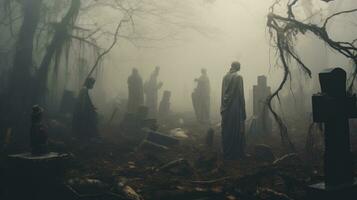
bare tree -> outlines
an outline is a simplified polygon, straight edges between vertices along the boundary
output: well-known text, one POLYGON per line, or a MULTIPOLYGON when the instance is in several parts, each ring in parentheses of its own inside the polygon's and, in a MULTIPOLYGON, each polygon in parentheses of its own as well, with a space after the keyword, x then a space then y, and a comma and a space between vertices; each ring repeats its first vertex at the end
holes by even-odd
MULTIPOLYGON (((274 4, 270 7, 270 12, 268 16, 267 24, 273 45, 276 49, 279 57, 280 62, 284 70, 284 74, 280 84, 276 90, 268 99, 269 107, 273 115, 280 127, 280 131, 283 145, 287 145, 288 149, 294 152, 295 148, 289 137, 287 129, 281 118, 272 108, 272 100, 275 98, 279 98, 279 93, 289 79, 290 75, 290 65, 293 61, 311 78, 311 71, 309 66, 308 66, 301 60, 294 47, 295 47, 298 35, 309 33, 313 34, 318 39, 326 43, 331 49, 340 54, 353 61, 356 67, 357 61, 357 47, 356 45, 357 39, 350 41, 336 41, 330 37, 328 26, 332 19, 338 16, 345 15, 353 13, 357 13, 357 8, 343 11, 332 14, 325 19, 322 24, 307 23, 302 20, 297 19, 294 9, 300 2, 300 0, 276 0, 274 4), (286 6, 286 15, 281 15, 276 13, 275 8, 279 5, 285 2, 286 6)), ((351 92, 356 75, 357 69, 352 73, 349 90, 351 92)), ((325 0, 324 0, 326 2, 330 2, 325 0)))
POLYGON ((174 16, 172 9, 180 1, 136 0, 65 0, 61 1, 53 0, 34 0, 22 1, 0 0, 0 7, 6 12, 0 13, 0 26, 11 33, 8 39, 15 41, 16 45, 14 56, 14 62, 9 75, 7 102, 1 109, 2 113, 6 113, 9 122, 16 122, 16 124, 7 123, 6 127, 27 127, 17 125, 25 122, 28 117, 27 111, 33 103, 45 104, 45 98, 48 94, 49 80, 56 80, 58 71, 68 68, 70 62, 74 67, 81 57, 92 57, 93 64, 87 76, 91 76, 100 66, 101 62, 121 38, 133 42, 140 40, 158 39, 148 35, 138 33, 137 21, 145 21, 146 18, 151 20, 154 18, 162 23, 170 24, 178 30, 185 25, 179 20, 184 19, 184 15, 174 16), (93 20, 101 12, 109 13, 114 17, 109 21, 93 20), (78 57, 69 55, 76 51, 81 51, 78 57), (89 56, 89 48, 96 56, 89 56), (50 77, 51 71, 54 77, 50 77))

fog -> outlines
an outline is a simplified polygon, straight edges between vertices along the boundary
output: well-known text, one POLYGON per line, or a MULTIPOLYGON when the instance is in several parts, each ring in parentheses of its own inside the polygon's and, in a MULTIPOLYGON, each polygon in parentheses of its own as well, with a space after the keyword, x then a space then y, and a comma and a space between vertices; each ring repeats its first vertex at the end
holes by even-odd
MULTIPOLYGON (((136 19, 135 33, 146 38, 128 40, 124 38, 120 39, 117 46, 112 50, 103 63, 100 81, 93 92, 94 100, 100 109, 104 107, 115 98, 127 99, 127 78, 130 74, 133 67, 137 68, 145 82, 156 65, 161 67, 160 78, 164 85, 160 92, 160 98, 163 91, 168 90, 172 91, 171 107, 173 111, 180 112, 192 111, 191 93, 195 86, 194 79, 198 77, 202 68, 206 68, 211 82, 212 110, 213 116, 219 117, 220 94, 222 78, 229 68, 232 61, 239 61, 242 65, 241 73, 244 79, 248 113, 252 106, 250 102, 252 86, 256 83, 258 75, 268 75, 268 84, 274 89, 281 80, 282 70, 276 66, 277 59, 275 49, 271 47, 269 34, 266 27, 266 18, 273 1, 264 0, 239 1, 235 0, 197 1, 184 0, 184 1, 167 1, 167 5, 174 2, 171 12, 174 20, 170 21, 171 14, 164 14, 168 19, 163 21, 157 20, 147 20, 144 15, 136 19), (180 26, 175 26, 175 23, 180 23, 180 26), (178 17, 180 21, 175 21, 178 17)), ((312 68, 314 78, 324 68, 338 66, 349 67, 350 63, 345 59, 330 50, 321 42, 317 38, 310 35, 300 37, 297 48, 303 60, 312 68)), ((333 4, 328 8, 326 4, 314 2, 314 7, 309 11, 300 7, 297 8, 297 12, 302 20, 312 13, 320 13, 313 18, 314 23, 319 23, 326 15, 339 10, 353 7, 351 0, 342 5, 333 4)), ((293 81, 303 82, 309 93, 315 92, 319 89, 316 81, 310 80, 303 75, 294 72, 293 81)), ((100 19, 113 22, 112 28, 116 26, 110 14, 98 11, 100 19)), ((337 30, 332 32, 335 37, 345 37, 346 33, 337 30)), ((347 25, 339 23, 339 27, 347 25)), ((108 40, 102 43, 108 45, 108 40)))
MULTIPOLYGON (((195 86, 194 79, 200 76, 200 68, 207 68, 210 79, 212 90, 212 97, 213 113, 217 113, 219 108, 221 83, 223 75, 228 72, 231 62, 237 60, 241 62, 242 66, 241 72, 245 81, 246 96, 249 96, 249 92, 252 85, 256 83, 256 77, 276 70, 270 68, 269 51, 269 36, 266 31, 266 15, 271 2, 258 0, 252 1, 242 1, 226 0, 206 4, 198 3, 190 3, 191 8, 194 15, 191 22, 195 26, 203 27, 205 34, 189 28, 179 33, 180 41, 164 40, 160 42, 160 47, 147 41, 147 48, 137 47, 127 41, 123 40, 117 49, 113 50, 104 65, 104 73, 107 98, 113 98, 119 94, 126 97, 127 91, 127 79, 133 67, 138 68, 144 80, 146 80, 156 65, 161 67, 160 79, 165 84, 162 90, 169 90, 173 92, 171 105, 174 111, 192 111, 191 94, 195 86)), ((274 83, 270 79, 269 83, 274 83)))

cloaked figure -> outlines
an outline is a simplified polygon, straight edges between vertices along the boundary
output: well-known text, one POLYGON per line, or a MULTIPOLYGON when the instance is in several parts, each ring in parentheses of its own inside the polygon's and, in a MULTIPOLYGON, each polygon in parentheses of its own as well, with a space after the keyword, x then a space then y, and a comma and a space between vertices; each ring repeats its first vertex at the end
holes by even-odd
POLYGON ((98 136, 97 118, 97 114, 95 106, 93 104, 89 94, 89 90, 93 89, 95 83, 95 79, 90 77, 86 79, 84 87, 81 90, 78 97, 75 107, 73 115, 72 126, 72 130, 75 135, 79 138, 85 138, 89 139, 98 136))
POLYGON ((159 110, 159 118, 162 120, 167 120, 168 116, 169 118, 170 111, 171 113, 170 106, 171 92, 169 91, 164 91, 162 99, 160 103, 159 110))
POLYGON ((225 159, 234 160, 246 157, 245 156, 245 138, 244 131, 246 117, 245 102, 244 93, 243 78, 237 73, 240 69, 240 62, 233 62, 230 70, 224 77, 222 87, 221 110, 222 124, 221 122, 222 130, 222 140, 223 154, 225 159))
POLYGON ((207 75, 207 70, 202 68, 201 72, 201 76, 199 78, 195 79, 195 82, 197 82, 197 86, 192 94, 192 99, 193 105, 198 122, 205 124, 209 124, 210 122, 210 83, 209 79, 207 75))
POLYGON ((42 123, 43 113, 44 109, 41 107, 37 105, 36 105, 32 107, 31 123, 30 134, 30 139, 31 151, 33 155, 42 155, 48 153, 47 147, 48 139, 47 127, 42 123))
POLYGON ((142 79, 137 69, 135 67, 132 71, 132 73, 129 77, 127 82, 128 84, 128 108, 127 108, 129 113, 134 113, 138 112, 139 107, 143 105, 144 103, 143 83, 142 79))
POLYGON ((163 83, 162 82, 158 82, 158 78, 160 69, 159 67, 156 67, 154 71, 152 73, 149 80, 145 82, 144 91, 146 99, 146 106, 148 107, 149 111, 149 117, 157 118, 156 117, 157 113, 158 101, 158 92, 161 88, 163 85, 163 83))

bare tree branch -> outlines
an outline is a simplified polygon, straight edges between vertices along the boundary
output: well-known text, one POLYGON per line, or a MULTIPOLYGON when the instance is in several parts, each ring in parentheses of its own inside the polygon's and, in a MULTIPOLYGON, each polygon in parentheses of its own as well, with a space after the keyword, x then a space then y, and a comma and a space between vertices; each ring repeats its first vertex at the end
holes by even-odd
MULTIPOLYGON (((316 36, 319 39, 323 41, 331 48, 337 52, 352 60, 357 67, 357 47, 354 45, 357 39, 351 42, 347 42, 335 41, 330 37, 326 27, 329 21, 335 17, 341 15, 357 12, 357 9, 343 11, 333 14, 326 18, 322 26, 319 26, 315 24, 305 23, 296 19, 293 10, 293 8, 300 0, 288 1, 287 6, 287 16, 285 17, 274 13, 274 7, 281 3, 281 0, 276 0, 270 9, 271 12, 268 16, 267 26, 269 30, 273 42, 274 42, 273 46, 278 49, 280 61, 284 70, 283 78, 279 86, 275 91, 268 99, 269 108, 273 114, 274 117, 280 127, 280 129, 283 145, 285 143, 289 144, 291 150, 294 149, 293 145, 288 136, 287 129, 279 115, 272 109, 272 101, 275 97, 279 99, 279 93, 283 88, 290 74, 290 58, 297 62, 298 66, 300 66, 307 75, 311 77, 311 70, 304 63, 295 52, 294 49, 296 38, 298 34, 304 34, 309 32, 316 36)), ((349 92, 351 92, 357 72, 356 68, 352 75, 352 80, 348 89, 349 92)))
POLYGON ((340 15, 345 14, 356 12, 357 12, 357 8, 355 9, 344 11, 339 12, 332 15, 326 18, 325 23, 324 21, 323 27, 326 27, 329 21, 333 18, 340 15))
POLYGON ((105 55, 109 53, 116 44, 118 40, 118 36, 120 29, 124 23, 128 21, 127 19, 122 19, 117 26, 116 29, 113 40, 112 44, 103 52, 98 56, 95 62, 87 76, 87 78, 91 77, 91 76, 96 68, 97 68, 100 62, 105 55))

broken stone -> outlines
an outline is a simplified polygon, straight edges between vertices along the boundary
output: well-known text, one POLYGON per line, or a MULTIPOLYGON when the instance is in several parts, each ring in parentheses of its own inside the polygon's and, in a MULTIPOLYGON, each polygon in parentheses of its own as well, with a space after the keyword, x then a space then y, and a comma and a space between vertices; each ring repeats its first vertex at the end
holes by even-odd
POLYGON ((147 137, 146 140, 160 145, 167 146, 171 146, 179 144, 179 140, 175 138, 165 135, 161 133, 152 131, 148 131, 147 137))
POLYGON ((205 188, 197 187, 195 187, 195 190, 200 192, 204 192, 209 191, 205 188))
POLYGON ((176 186, 176 189, 181 190, 185 190, 186 188, 182 186, 176 186))
POLYGON ((102 194, 108 191, 109 189, 109 185, 105 183, 100 180, 96 179, 82 178, 74 178, 76 179, 71 179, 68 181, 68 185, 79 194, 82 195, 87 195, 102 194))
POLYGON ((170 136, 180 139, 187 139, 188 137, 188 136, 184 130, 180 128, 176 128, 171 130, 170 131, 170 136))
POLYGON ((125 196, 128 200, 143 200, 143 198, 131 187, 127 185, 128 186, 124 186, 123 190, 122 190, 125 196))
POLYGON ((118 193, 119 193, 126 198, 124 199, 131 200, 143 200, 143 199, 132 187, 127 184, 128 183, 128 179, 124 177, 119 177, 118 179, 117 186, 116 188, 118 193))
POLYGON ((232 195, 229 195, 225 197, 229 200, 237 200, 237 198, 236 197, 232 195))

